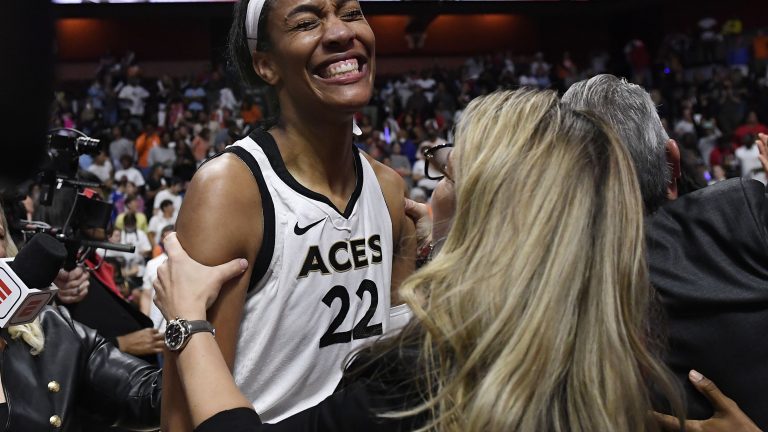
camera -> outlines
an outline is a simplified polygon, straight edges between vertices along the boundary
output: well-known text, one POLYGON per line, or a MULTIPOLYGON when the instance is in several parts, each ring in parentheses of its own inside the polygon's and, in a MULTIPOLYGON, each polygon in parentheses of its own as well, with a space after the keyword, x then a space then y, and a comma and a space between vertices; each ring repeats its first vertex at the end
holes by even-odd
POLYGON ((112 243, 95 239, 102 236, 110 223, 113 207, 111 203, 100 200, 95 190, 102 187, 101 183, 85 181, 78 178, 79 158, 83 155, 95 156, 104 150, 101 141, 87 136, 78 130, 65 128, 49 130, 48 140, 47 157, 38 174, 37 181, 41 187, 39 205, 47 207, 55 206, 53 226, 46 223, 35 221, 22 221, 21 230, 25 236, 44 234, 52 236, 63 243, 68 251, 64 268, 70 270, 98 248, 124 252, 133 252, 134 246, 112 243), (54 200, 55 195, 61 195, 58 200, 54 200))

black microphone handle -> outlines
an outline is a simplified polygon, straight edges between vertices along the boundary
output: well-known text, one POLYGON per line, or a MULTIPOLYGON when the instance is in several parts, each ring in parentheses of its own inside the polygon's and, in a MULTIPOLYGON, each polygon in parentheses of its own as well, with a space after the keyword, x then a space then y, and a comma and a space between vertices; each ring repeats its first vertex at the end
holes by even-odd
POLYGON ((135 246, 133 245, 114 243, 101 241, 87 240, 79 240, 80 244, 86 247, 99 248, 116 251, 129 253, 133 253, 135 250, 135 246))

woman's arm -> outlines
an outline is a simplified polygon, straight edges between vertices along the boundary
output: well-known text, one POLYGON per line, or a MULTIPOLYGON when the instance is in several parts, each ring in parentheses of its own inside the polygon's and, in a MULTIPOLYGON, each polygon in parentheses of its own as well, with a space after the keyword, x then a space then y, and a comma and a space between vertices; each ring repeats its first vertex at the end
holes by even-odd
MULTIPOLYGON (((247 166, 235 156, 225 154, 209 162, 196 173, 189 187, 177 221, 178 240, 192 258, 206 265, 218 265, 236 258, 246 258, 250 262, 254 262, 261 245, 263 230, 261 199, 256 181, 247 166)), ((251 269, 225 284, 217 301, 208 312, 208 318, 217 330, 216 342, 229 369, 233 367, 236 343, 245 297, 249 284, 251 269)), ((168 356, 164 369, 163 432, 187 432, 192 430, 187 403, 178 379, 176 360, 173 356, 168 356)))
MULTIPOLYGON (((237 387, 224 359, 212 334, 208 333, 200 333, 192 336, 186 346, 176 358, 177 366, 179 374, 182 378, 182 384, 190 410, 192 424, 196 427, 209 418, 220 412, 236 408, 246 408, 253 409, 250 401, 245 398, 237 387)), ((205 319, 204 316, 190 319, 205 319)))

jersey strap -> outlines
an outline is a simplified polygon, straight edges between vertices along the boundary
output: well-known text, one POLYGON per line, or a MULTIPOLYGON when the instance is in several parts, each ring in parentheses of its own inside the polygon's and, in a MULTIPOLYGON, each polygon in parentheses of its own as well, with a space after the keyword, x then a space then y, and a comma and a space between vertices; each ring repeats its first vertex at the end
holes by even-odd
POLYGON ((248 289, 249 292, 253 290, 268 271, 273 255, 275 243, 275 210, 271 195, 268 189, 259 165, 253 156, 245 149, 239 146, 230 146, 221 153, 230 153, 236 156, 244 162, 250 169, 257 183, 261 197, 263 220, 263 234, 261 247, 252 268, 253 268, 248 289))

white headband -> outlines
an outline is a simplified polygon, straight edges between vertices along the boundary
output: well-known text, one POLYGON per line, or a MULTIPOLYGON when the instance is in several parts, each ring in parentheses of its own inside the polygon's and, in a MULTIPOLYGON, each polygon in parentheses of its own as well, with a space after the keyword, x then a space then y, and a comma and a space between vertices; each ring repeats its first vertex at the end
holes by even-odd
POLYGON ((247 7, 247 11, 245 23, 246 33, 248 40, 248 46, 251 52, 256 50, 258 31, 258 25, 262 10, 266 0, 250 0, 247 7))

